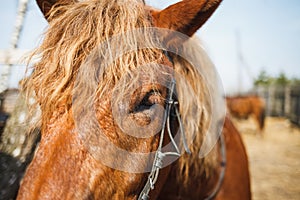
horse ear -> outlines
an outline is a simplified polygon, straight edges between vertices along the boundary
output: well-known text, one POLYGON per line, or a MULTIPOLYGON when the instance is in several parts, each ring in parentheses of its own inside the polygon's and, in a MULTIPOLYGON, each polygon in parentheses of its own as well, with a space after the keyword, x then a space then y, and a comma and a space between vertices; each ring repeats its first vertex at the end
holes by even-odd
POLYGON ((73 2, 75 0, 36 0, 37 3, 39 7, 46 19, 48 19, 50 13, 49 12, 54 5, 57 4, 69 4, 73 2))
POLYGON ((180 32, 189 36, 192 36, 209 18, 217 8, 220 4, 222 0, 184 0, 180 2, 172 5, 161 11, 152 11, 152 15, 154 19, 155 26, 162 28, 165 28, 180 32))

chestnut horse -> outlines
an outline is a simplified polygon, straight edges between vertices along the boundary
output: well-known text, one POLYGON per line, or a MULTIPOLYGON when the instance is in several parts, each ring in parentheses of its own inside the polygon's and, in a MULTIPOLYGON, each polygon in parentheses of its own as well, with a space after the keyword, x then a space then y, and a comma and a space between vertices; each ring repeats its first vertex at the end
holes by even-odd
POLYGON ((34 72, 24 83, 24 87, 28 93, 34 92, 42 112, 41 121, 41 140, 34 157, 25 174, 19 190, 17 199, 176 199, 251 199, 247 156, 242 140, 229 118, 217 113, 223 109, 216 109, 221 104, 213 103, 216 99, 224 99, 216 91, 216 79, 212 65, 207 57, 191 36, 207 21, 220 4, 222 0, 197 0, 181 1, 160 11, 145 5, 142 0, 89 0, 85 1, 63 0, 36 0, 39 6, 49 23, 49 28, 45 35, 44 41, 34 54, 40 58, 34 65, 34 72), (201 64, 201 75, 196 66, 201 64))
POLYGON ((265 103, 263 99, 257 96, 238 96, 234 97, 226 97, 227 105, 229 112, 232 116, 237 118, 240 119, 248 119, 248 117, 253 116, 256 121, 258 126, 259 134, 262 134, 263 128, 264 130, 265 120, 265 103))

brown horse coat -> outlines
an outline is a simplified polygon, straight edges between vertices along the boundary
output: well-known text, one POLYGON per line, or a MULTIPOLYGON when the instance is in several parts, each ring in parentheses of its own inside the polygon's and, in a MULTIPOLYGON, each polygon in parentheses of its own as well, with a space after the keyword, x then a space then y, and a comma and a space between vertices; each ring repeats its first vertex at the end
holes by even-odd
MULTIPOLYGON (((250 178, 248 170, 248 161, 246 151, 239 133, 231 121, 229 117, 226 117, 224 124, 223 135, 224 133, 226 148, 226 169, 224 179, 222 186, 215 199, 220 200, 230 200, 251 199, 250 182, 250 178)), ((189 177, 191 183, 186 188, 180 182, 176 181, 176 166, 171 168, 171 172, 166 182, 158 199, 203 199, 211 193, 215 186, 218 180, 218 171, 216 172, 216 176, 211 179, 210 182, 206 182, 204 186, 200 179, 196 179, 193 176, 189 177)))
POLYGON ((226 97, 228 112, 234 117, 241 119, 246 119, 251 116, 253 116, 256 121, 259 128, 259 131, 262 132, 264 128, 265 122, 265 103, 263 99, 257 96, 238 96, 236 97, 226 97))
MULTIPOLYGON (((49 30, 42 45, 36 52, 42 59, 36 63, 34 73, 25 84, 30 92, 35 92, 42 111, 42 138, 36 153, 24 177, 18 195, 18 200, 25 199, 137 199, 147 180, 149 173, 133 173, 112 168, 102 163, 101 159, 111 163, 120 163, 131 170, 145 168, 148 160, 130 160, 109 149, 109 145, 104 136, 114 145, 129 152, 139 152, 148 153, 158 148, 160 138, 158 134, 145 138, 135 138, 125 134, 123 129, 117 126, 113 118, 112 101, 125 98, 132 84, 142 82, 141 87, 134 92, 129 105, 131 111, 125 114, 126 120, 132 120, 142 126, 149 123, 149 118, 144 114, 151 111, 149 105, 165 106, 168 90, 161 84, 151 85, 147 79, 169 81, 169 68, 173 69, 192 85, 188 88, 183 85, 183 81, 177 80, 177 88, 180 113, 189 140, 195 132, 194 142, 190 147, 192 155, 184 154, 174 163, 163 168, 160 173, 154 188, 150 193, 150 199, 202 199, 211 194, 219 179, 220 164, 219 145, 215 146, 205 158, 199 158, 199 152, 212 115, 207 89, 201 76, 196 74, 191 64, 178 56, 172 55, 172 60, 160 51, 148 49, 126 54, 103 71, 92 66, 100 60, 91 59, 88 65, 81 65, 94 48, 113 34, 124 33, 128 28, 146 27, 151 26, 170 29, 191 36, 202 26, 220 4, 221 0, 198 0, 182 1, 160 11, 147 7, 140 1, 128 1, 125 5, 123 0, 96 0, 77 2, 70 0, 37 0, 38 4, 49 22, 49 30), (154 62, 167 66, 167 68, 150 67, 143 71, 141 76, 132 73, 137 65, 154 62), (93 110, 96 118, 91 117, 84 105, 91 101, 93 110), (90 85, 96 85, 97 89, 94 98, 89 98, 90 85), (120 91, 114 96, 113 89, 119 82, 123 83, 120 91), (129 73, 130 81, 121 82, 121 75, 129 73), (79 130, 83 127, 84 131, 90 133, 89 138, 85 138, 79 130), (84 78, 76 82, 78 73, 84 78), (196 95, 192 99, 189 91, 193 91, 196 95), (100 136, 93 140, 89 140, 93 135, 100 136), (84 79, 88 84, 81 88, 84 79), (73 89, 83 89, 78 93, 73 89), (97 155, 101 149, 104 154, 97 155), (92 121, 97 120, 97 127, 92 121), (101 130, 102 136, 96 135, 101 130), (98 78, 103 80, 97 83, 98 78)), ((227 163, 224 181, 215 199, 251 199, 247 156, 241 138, 229 119, 226 117, 223 132, 225 137, 227 163)), ((163 35, 171 46, 186 42, 187 38, 180 38, 176 41, 168 40, 172 35, 163 35)), ((125 43, 139 49, 135 39, 124 37, 125 43)), ((172 123, 172 129, 177 130, 178 123, 172 123)), ((150 39, 146 37, 142 39, 146 44, 150 39)), ((108 46, 105 50, 104 55, 110 50, 108 46)), ((154 121, 154 126, 159 126, 159 122, 154 121)), ((209 71, 211 66, 207 65, 205 69, 209 71)), ((130 123, 126 128, 132 128, 130 123)), ((164 139, 164 143, 169 141, 164 139)))

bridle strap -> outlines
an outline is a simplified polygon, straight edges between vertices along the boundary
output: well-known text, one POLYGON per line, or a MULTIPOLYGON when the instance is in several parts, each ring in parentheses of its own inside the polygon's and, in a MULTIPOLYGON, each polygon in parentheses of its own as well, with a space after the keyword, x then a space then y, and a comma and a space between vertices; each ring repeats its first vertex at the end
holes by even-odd
MULTIPOLYGON (((154 189, 154 186, 158 179, 159 172, 163 165, 163 161, 166 156, 175 156, 179 158, 182 154, 179 149, 172 134, 170 126, 170 113, 172 108, 174 108, 176 117, 179 124, 179 128, 181 135, 182 140, 185 151, 189 154, 192 154, 188 146, 182 120, 180 116, 180 113, 178 109, 178 101, 173 99, 173 94, 175 90, 176 84, 174 73, 173 75, 168 95, 166 102, 166 107, 163 118, 162 129, 160 135, 159 145, 155 154, 154 160, 152 166, 152 168, 145 185, 139 196, 138 200, 148 200, 150 191, 154 189), (165 132, 165 129, 167 129, 168 135, 172 144, 175 150, 174 152, 162 152, 162 149, 165 132)), ((220 189, 224 179, 225 174, 226 162, 226 150, 224 138, 223 133, 220 136, 220 141, 221 149, 220 147, 221 157, 221 172, 216 186, 213 192, 209 196, 204 199, 206 200, 211 200, 216 196, 220 189)), ((175 64, 172 58, 165 49, 163 52, 167 57, 172 64, 175 64)))
POLYGON ((168 97, 166 102, 166 106, 163 119, 162 128, 160 135, 159 145, 156 152, 151 171, 149 175, 146 183, 142 191, 139 196, 138 200, 148 200, 150 191, 154 189, 154 186, 157 181, 160 169, 163 167, 163 159, 167 156, 175 156, 180 157, 181 153, 176 143, 171 131, 170 124, 170 114, 172 107, 174 107, 177 118, 179 124, 180 130, 182 137, 183 144, 186 152, 190 154, 191 151, 189 150, 185 135, 181 118, 178 109, 178 101, 174 100, 173 98, 173 94, 175 90, 175 88, 176 82, 174 78, 172 78, 171 85, 169 91, 168 97), (175 150, 174 152, 162 152, 162 149, 165 132, 165 129, 167 129, 168 135, 175 150))
POLYGON ((207 197, 203 200, 210 200, 214 199, 220 190, 223 182, 224 181, 226 166, 226 146, 224 136, 222 133, 220 136, 220 144, 221 162, 221 170, 219 178, 217 184, 214 189, 212 193, 207 197))
MULTIPOLYGON (((226 146, 223 134, 221 134, 220 137, 220 143, 221 163, 221 170, 219 178, 217 183, 212 193, 203 200, 210 200, 214 199, 220 190, 225 177, 226 163, 227 162, 226 157, 226 146)), ((157 172, 156 170, 154 174, 152 170, 151 173, 148 178, 148 180, 142 192, 140 193, 139 200, 148 200, 150 190, 154 189, 154 185, 157 180, 158 175, 159 173, 159 169, 161 168, 157 168, 157 172), (154 181, 150 178, 152 177, 156 177, 154 181), (153 175, 154 175, 155 173, 155 176, 150 176, 153 175)), ((157 162, 161 164, 163 159, 165 156, 166 155, 170 155, 172 154, 165 153, 161 153, 161 151, 157 151, 158 156, 157 162)), ((162 166, 160 165, 159 165, 160 167, 162 166)), ((171 153, 173 152, 168 152, 171 153)))

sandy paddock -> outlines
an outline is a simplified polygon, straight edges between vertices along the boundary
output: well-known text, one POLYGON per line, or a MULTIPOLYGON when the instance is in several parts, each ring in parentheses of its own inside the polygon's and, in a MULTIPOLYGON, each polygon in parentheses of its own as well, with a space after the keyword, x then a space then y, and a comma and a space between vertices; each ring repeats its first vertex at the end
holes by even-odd
POLYGON ((253 119, 243 120, 234 120, 234 122, 241 133, 245 143, 249 158, 252 188, 253 200, 279 200, 283 199, 296 200, 300 200, 300 129, 292 125, 287 119, 281 118, 272 118, 268 117, 266 120, 265 129, 262 137, 256 134, 257 126, 253 119))

